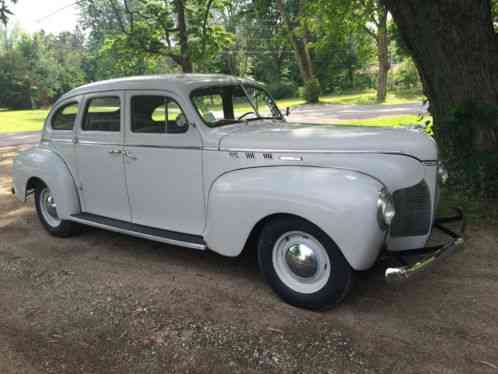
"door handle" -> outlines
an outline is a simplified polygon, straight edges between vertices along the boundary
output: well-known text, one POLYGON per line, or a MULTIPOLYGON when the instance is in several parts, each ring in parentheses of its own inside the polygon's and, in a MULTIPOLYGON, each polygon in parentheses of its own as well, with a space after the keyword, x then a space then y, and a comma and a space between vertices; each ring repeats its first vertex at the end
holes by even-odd
POLYGON ((122 150, 118 149, 112 149, 114 150, 110 150, 109 153, 110 154, 122 154, 123 152, 122 150))
POLYGON ((133 160, 137 160, 137 157, 134 156, 126 150, 124 151, 123 152, 124 156, 125 156, 133 160))

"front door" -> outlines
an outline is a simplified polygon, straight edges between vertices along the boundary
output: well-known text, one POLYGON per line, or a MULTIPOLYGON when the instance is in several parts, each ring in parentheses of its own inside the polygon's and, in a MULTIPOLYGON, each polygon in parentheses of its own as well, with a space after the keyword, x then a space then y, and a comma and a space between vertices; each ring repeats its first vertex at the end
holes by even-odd
POLYGON ((77 135, 76 151, 78 187, 82 198, 82 208, 83 212, 130 222, 131 216, 126 188, 123 153, 123 94, 114 92, 85 96, 83 119, 77 135))
POLYGON ((173 231, 197 235, 202 233, 204 226, 204 201, 203 196, 201 139, 198 130, 190 125, 183 111, 180 98, 176 97, 171 93, 158 93, 158 91, 136 91, 126 93, 127 111, 124 157, 127 183, 133 223, 173 231))

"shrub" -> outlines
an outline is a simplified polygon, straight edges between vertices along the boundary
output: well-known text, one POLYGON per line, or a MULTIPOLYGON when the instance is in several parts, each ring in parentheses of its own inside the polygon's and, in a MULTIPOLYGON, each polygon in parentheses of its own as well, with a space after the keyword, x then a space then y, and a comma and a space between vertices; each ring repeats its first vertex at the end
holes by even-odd
POLYGON ((319 97, 321 92, 319 80, 315 78, 304 83, 304 97, 307 102, 312 103, 316 103, 319 101, 319 97))
POLYGON ((391 81, 393 86, 398 88, 407 89, 421 89, 422 86, 418 71, 412 59, 410 58, 405 58, 399 65, 391 74, 391 81))
POLYGON ((297 87, 294 83, 290 82, 273 82, 268 85, 268 89, 275 100, 276 99, 292 98, 297 95, 297 87))

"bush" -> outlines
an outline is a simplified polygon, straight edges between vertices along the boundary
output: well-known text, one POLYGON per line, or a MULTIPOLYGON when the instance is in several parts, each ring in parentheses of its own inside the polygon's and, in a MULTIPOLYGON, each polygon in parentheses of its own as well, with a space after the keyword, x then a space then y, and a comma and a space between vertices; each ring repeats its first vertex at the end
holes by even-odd
POLYGON ((318 103, 320 94, 321 92, 320 84, 318 80, 319 79, 314 78, 304 83, 304 97, 307 102, 312 103, 318 103))
POLYGON ((406 89, 420 89, 421 91, 422 86, 418 71, 412 59, 410 58, 405 58, 396 69, 392 72, 391 77, 392 86, 399 88, 406 89))
POLYGON ((296 97, 298 91, 297 87, 294 83, 290 82, 273 82, 268 85, 268 89, 270 92, 274 99, 278 99, 291 98, 296 97))

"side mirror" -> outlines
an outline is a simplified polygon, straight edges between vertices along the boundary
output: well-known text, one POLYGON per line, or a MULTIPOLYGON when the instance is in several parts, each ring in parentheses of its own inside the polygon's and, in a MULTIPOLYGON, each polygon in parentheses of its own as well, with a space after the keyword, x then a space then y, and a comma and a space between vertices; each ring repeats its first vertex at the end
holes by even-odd
POLYGON ((285 114, 285 116, 289 116, 290 114, 290 107, 286 107, 285 114))

